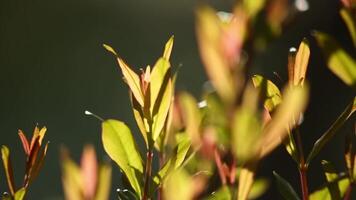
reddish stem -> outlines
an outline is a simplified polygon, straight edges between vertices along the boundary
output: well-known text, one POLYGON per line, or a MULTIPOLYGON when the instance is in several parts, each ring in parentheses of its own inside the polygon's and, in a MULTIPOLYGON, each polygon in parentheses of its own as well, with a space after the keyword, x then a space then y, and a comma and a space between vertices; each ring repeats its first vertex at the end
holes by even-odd
POLYGON ((296 134, 295 134, 297 138, 296 139, 297 144, 300 156, 300 160, 299 170, 300 179, 302 194, 303 200, 309 200, 309 193, 308 188, 307 173, 308 167, 305 162, 303 148, 301 139, 300 134, 299 127, 296 127, 296 134))
POLYGON ((353 184, 351 183, 348 187, 345 194, 343 199, 346 200, 350 200, 351 198, 353 184))
POLYGON ((149 199, 150 183, 152 167, 153 153, 152 149, 151 151, 150 149, 147 153, 146 165, 145 172, 144 193, 142 199, 143 200, 147 200, 149 199))

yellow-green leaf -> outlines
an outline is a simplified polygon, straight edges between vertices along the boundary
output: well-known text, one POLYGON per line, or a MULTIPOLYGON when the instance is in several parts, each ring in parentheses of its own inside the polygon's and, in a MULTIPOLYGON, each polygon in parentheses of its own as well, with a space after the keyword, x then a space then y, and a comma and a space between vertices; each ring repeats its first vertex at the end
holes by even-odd
POLYGON ((193 182, 191 178, 186 172, 181 169, 182 170, 176 170, 171 173, 169 178, 164 182, 165 188, 164 193, 165 199, 174 200, 189 200, 193 199, 194 191, 192 188, 194 188, 193 182))
POLYGON ((104 148, 108 155, 117 163, 124 173, 128 179, 132 187, 141 198, 141 184, 143 169, 142 160, 134 139, 132 134, 129 128, 122 122, 117 120, 110 119, 102 122, 102 140, 104 148))
POLYGON ((254 18, 264 6, 265 2, 265 0, 244 0, 243 3, 244 8, 248 14, 251 18, 254 18))
POLYGON ((169 61, 163 58, 160 58, 152 69, 150 87, 150 109, 152 120, 152 138, 154 142, 157 139, 162 130, 167 119, 168 112, 171 105, 172 100, 173 96, 173 89, 171 76, 170 65, 169 61))
POLYGON ((306 106, 308 97, 308 87, 292 87, 285 92, 284 93, 284 99, 281 104, 277 109, 272 119, 265 127, 263 131, 261 146, 261 157, 265 156, 281 143, 283 139, 287 136, 288 132, 287 130, 293 125, 296 120, 304 110, 306 106))
POLYGON ((331 184, 336 184, 338 187, 340 196, 344 196, 345 193, 350 183, 348 178, 343 178, 342 180, 338 179, 331 183, 328 183, 328 185, 316 191, 309 195, 309 200, 322 200, 320 199, 327 200, 334 200, 331 195, 328 186, 331 184))
POLYGON ((99 178, 96 193, 95 200, 108 200, 110 195, 111 185, 112 169, 110 164, 104 164, 99 167, 99 178))
POLYGON ((25 196, 26 192, 26 189, 24 188, 22 188, 18 190, 14 195, 14 200, 23 200, 25 196))
POLYGON ((343 8, 340 10, 340 14, 346 25, 348 29, 350 35, 352 39, 354 45, 356 48, 356 25, 355 18, 353 18, 352 14, 347 9, 343 8))
POLYGON ((254 181, 254 168, 251 168, 243 167, 241 170, 239 178, 238 193, 238 200, 247 200, 248 197, 254 181))
POLYGON ((220 97, 227 103, 232 103, 236 95, 236 90, 235 86, 234 81, 230 72, 228 61, 222 56, 221 47, 222 27, 222 23, 219 19, 214 10, 210 8, 205 6, 206 7, 200 7, 197 12, 197 39, 201 57, 208 76, 220 97))
POLYGON ((132 93, 130 93, 131 106, 132 106, 134 117, 138 127, 144 139, 146 145, 146 149, 148 149, 148 139, 146 125, 145 127, 144 115, 142 111, 142 108, 137 101, 132 95, 132 93))
POLYGON ((11 195, 14 195, 15 193, 15 186, 13 174, 13 171, 11 163, 10 155, 10 151, 7 146, 3 145, 1 148, 1 151, 3 163, 4 168, 7 181, 7 182, 11 195))
POLYGON ((225 185, 223 186, 216 191, 214 192, 206 199, 204 200, 230 200, 232 199, 232 195, 229 187, 225 185))
POLYGON ((294 85, 298 85, 299 84, 303 85, 306 75, 310 54, 309 42, 308 42, 306 38, 304 38, 300 44, 298 50, 296 54, 293 77, 293 81, 294 85))
POLYGON ((329 69, 348 85, 355 87, 356 85, 356 62, 347 52, 343 50, 340 46, 332 37, 327 34, 320 32, 314 32, 314 36, 322 50, 326 59, 329 69))
POLYGON ((331 163, 325 160, 322 160, 321 162, 323 167, 325 176, 328 183, 331 183, 329 184, 328 185, 328 189, 331 197, 333 197, 330 199, 337 200, 341 200, 342 198, 341 199, 339 188, 337 182, 334 182, 337 180, 338 176, 337 172, 336 171, 331 163))
POLYGON ((255 199, 259 197, 266 192, 269 186, 269 181, 266 179, 259 179, 255 180, 252 186, 251 190, 249 194, 248 199, 255 199))
POLYGON ((84 185, 80 169, 67 155, 64 155, 62 161, 61 160, 62 168, 62 182, 65 199, 83 199, 83 190, 85 186, 84 185))
POLYGON ((171 36, 170 38, 165 45, 164 53, 163 54, 163 58, 165 58, 167 60, 171 59, 170 58, 171 52, 173 47, 174 41, 174 36, 171 36))
POLYGON ((277 86, 271 81, 266 79, 263 77, 259 75, 254 75, 252 79, 253 83, 256 88, 260 88, 262 93, 263 93, 263 96, 265 96, 264 103, 264 107, 270 112, 271 112, 282 102, 282 98, 281 93, 277 86))
POLYGON ((319 153, 322 148, 326 145, 342 126, 356 110, 356 97, 354 97, 354 98, 339 117, 338 118, 329 128, 315 143, 312 149, 307 158, 307 159, 306 163, 309 164, 314 157, 319 153))
POLYGON ((232 125, 233 150, 236 156, 240 162, 244 162, 249 160, 252 158, 256 158, 256 154, 259 149, 257 143, 261 133, 262 128, 261 126, 261 122, 258 118, 258 115, 254 111, 250 109, 246 106, 243 106, 235 112, 232 125))
POLYGON ((275 177, 278 190, 282 197, 286 200, 300 200, 299 196, 297 194, 293 188, 288 181, 287 181, 277 173, 274 170, 273 173, 275 177))
POLYGON ((197 106, 197 103, 193 96, 187 93, 181 93, 179 96, 179 103, 182 109, 182 114, 184 122, 186 126, 186 131, 188 135, 189 135, 192 142, 196 147, 200 145, 201 141, 200 136, 200 130, 199 132, 201 120, 201 115, 199 110, 197 106))

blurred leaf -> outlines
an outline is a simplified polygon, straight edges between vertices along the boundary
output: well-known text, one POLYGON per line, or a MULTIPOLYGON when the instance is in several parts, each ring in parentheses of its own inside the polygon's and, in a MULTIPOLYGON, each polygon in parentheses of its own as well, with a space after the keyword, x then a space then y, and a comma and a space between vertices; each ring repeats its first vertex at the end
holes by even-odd
POLYGON ((189 135, 193 145, 196 147, 200 145, 201 141, 200 135, 200 131, 201 115, 199 110, 197 106, 197 103, 193 96, 187 93, 181 93, 179 96, 179 102, 181 106, 183 119, 186 126, 186 131, 188 135, 189 135))
POLYGON ((142 111, 142 108, 135 98, 132 95, 132 93, 130 93, 130 98, 132 107, 135 120, 140 131, 144 139, 146 145, 146 149, 148 149, 148 140, 147 131, 144 120, 144 115, 142 111))
POLYGON ((193 182, 191 178, 185 171, 181 170, 176 170, 171 173, 169 177, 165 182, 165 190, 163 190, 164 194, 164 199, 175 200, 189 200, 193 199, 194 191, 192 188, 194 188, 193 182))
POLYGON ((355 153, 353 147, 353 141, 351 137, 350 138, 351 133, 350 135, 346 135, 345 143, 345 147, 344 156, 345 161, 348 174, 351 181, 352 182, 354 181, 353 170, 355 167, 354 159, 355 155, 355 153))
POLYGON ((169 109, 170 108, 173 96, 173 89, 171 77, 170 65, 169 61, 163 58, 160 58, 152 69, 150 87, 150 110, 152 117, 152 138, 155 142, 163 128, 166 121, 169 109))
POLYGON ((85 186, 82 180, 81 172, 78 166, 70 159, 68 155, 65 154, 61 156, 63 157, 61 161, 62 167, 62 176, 63 188, 65 196, 65 199, 70 200, 78 200, 83 199, 83 195, 82 192, 85 186))
POLYGON ((14 200, 23 200, 25 196, 26 192, 26 189, 24 188, 20 188, 14 195, 14 200))
POLYGON ((299 196, 297 194, 293 188, 289 183, 288 181, 287 181, 278 174, 277 172, 273 171, 273 173, 275 177, 277 185, 277 187, 280 193, 285 200, 300 200, 299 196))
POLYGON ((281 104, 277 109, 272 119, 265 127, 263 131, 261 147, 261 157, 263 157, 270 152, 277 146, 281 143, 283 139, 287 136, 288 132, 288 128, 294 123, 295 119, 298 119, 300 115, 304 110, 306 106, 308 97, 308 87, 293 87, 284 92, 284 99, 281 104))
POLYGON ((264 0, 252 0, 254 1, 248 0, 243 0, 243 4, 244 8, 247 12, 250 17, 250 18, 254 18, 259 12, 263 8, 266 1, 264 0))
POLYGON ((247 161, 252 158, 256 158, 256 154, 259 149, 259 145, 256 145, 260 136, 262 128, 261 123, 259 119, 257 114, 246 106, 243 106, 235 112, 232 125, 233 150, 235 154, 239 161, 243 162, 247 161))
POLYGON ((306 164, 308 165, 311 161, 320 151, 334 136, 337 132, 338 130, 348 119, 356 110, 356 96, 352 101, 338 118, 329 128, 319 139, 315 142, 313 147, 307 158, 306 164))
POLYGON ((347 9, 343 8, 340 10, 340 14, 346 25, 348 29, 350 35, 352 39, 354 46, 355 48, 356 46, 356 27, 355 22, 352 16, 352 15, 347 9))
POLYGON ((254 166, 252 167, 246 167, 246 166, 241 169, 239 177, 238 192, 238 200, 247 200, 253 184, 254 180, 254 176, 255 172, 254 171, 254 166))
POLYGON ((300 164, 300 154, 298 149, 292 132, 288 128, 288 137, 285 141, 284 140, 286 149, 289 154, 297 164, 300 164))
POLYGON ((207 198, 204 200, 230 200, 232 199, 232 195, 230 190, 228 186, 225 185, 223 186, 216 191, 214 192, 207 198))
POLYGON ((111 187, 111 181, 112 173, 112 169, 110 164, 104 164, 99 167, 99 178, 97 187, 96 192, 95 200, 108 200, 110 195, 111 187))
POLYGON ((98 169, 97 160, 94 147, 89 145, 88 145, 84 147, 84 148, 81 159, 81 172, 83 183, 85 186, 85 190, 83 190, 84 195, 84 199, 90 199, 94 197, 96 192, 96 188, 98 180, 98 176, 97 175, 98 169))
POLYGON ((267 179, 257 179, 253 184, 251 190, 249 194, 248 199, 255 199, 259 197, 266 192, 269 186, 269 183, 267 179))
POLYGON ((197 24, 196 22, 197 36, 198 44, 202 61, 206 69, 206 72, 209 78, 216 90, 219 95, 224 101, 228 103, 232 103, 235 97, 236 93, 234 81, 230 72, 228 61, 224 58, 221 49, 222 23, 219 19, 214 10, 206 6, 202 6, 197 11, 197 24))
POLYGON ((164 53, 163 54, 163 58, 165 58, 167 60, 171 59, 170 58, 171 52, 173 47, 174 41, 174 36, 171 36, 170 38, 165 45, 164 53))
POLYGON ((293 77, 293 81, 294 85, 303 85, 306 75, 310 54, 309 42, 308 42, 306 38, 304 38, 300 44, 298 50, 296 54, 294 69, 293 77))
POLYGON ((7 181, 7 182, 11 196, 15 194, 15 184, 13 175, 13 171, 11 163, 10 155, 10 151, 7 146, 3 145, 2 144, 1 151, 3 163, 3 166, 4 168, 7 181))
POLYGON ((123 122, 111 119, 102 122, 102 139, 104 148, 107 153, 119 166, 123 171, 128 179, 132 187, 137 193, 141 198, 141 189, 140 182, 142 178, 143 169, 142 160, 138 150, 132 134, 130 130, 123 122))
POLYGON ((328 66, 331 71, 335 74, 348 85, 355 87, 356 85, 356 63, 351 56, 340 47, 340 46, 333 38, 326 34, 321 32, 315 32, 314 35, 318 43, 318 44, 321 48, 327 61, 328 66))
POLYGON ((266 79, 263 77, 259 75, 254 75, 252 79, 255 87, 261 89, 261 93, 262 91, 264 98, 265 96, 264 103, 264 107, 270 112, 272 112, 282 101, 282 97, 280 91, 276 85, 271 81, 266 79))
POLYGON ((328 184, 328 189, 332 200, 339 200, 343 199, 341 198, 339 188, 337 182, 334 181, 337 180, 338 176, 337 172, 335 170, 333 165, 329 162, 325 160, 322 160, 321 162, 324 170, 325 176, 327 180, 328 184))
POLYGON ((340 181, 340 179, 333 181, 335 182, 330 183, 326 186, 316 191, 309 195, 309 199, 312 200, 322 200, 320 199, 327 200, 334 200, 330 194, 329 187, 327 187, 331 184, 337 184, 340 192, 340 196, 344 196, 345 192, 346 192, 347 188, 349 185, 350 184, 349 179, 345 178, 342 179, 340 181))

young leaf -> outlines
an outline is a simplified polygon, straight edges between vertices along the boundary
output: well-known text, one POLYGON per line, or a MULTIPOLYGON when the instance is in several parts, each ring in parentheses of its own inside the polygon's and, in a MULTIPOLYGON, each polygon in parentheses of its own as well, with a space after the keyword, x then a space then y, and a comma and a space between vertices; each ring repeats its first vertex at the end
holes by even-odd
POLYGON ((62 166, 62 175, 63 189, 65 197, 65 199, 71 200, 74 199, 79 199, 77 200, 83 199, 83 195, 82 193, 84 186, 85 188, 82 178, 80 169, 68 156, 65 151, 63 154, 62 152, 62 158, 61 162, 62 166))
POLYGON ((343 7, 340 11, 340 14, 346 25, 348 29, 350 35, 352 39, 354 46, 356 47, 356 23, 352 16, 351 12, 344 8, 343 7))
POLYGON ((254 174, 255 174, 254 170, 255 166, 251 167, 243 167, 241 170, 239 178, 238 193, 238 199, 241 200, 247 200, 248 196, 254 181, 254 174))
POLYGON ((146 149, 148 149, 148 140, 147 131, 144 119, 144 115, 142 111, 142 107, 140 105, 137 101, 136 98, 133 97, 131 92, 130 91, 130 96, 131 104, 133 111, 134 117, 138 127, 144 139, 146 145, 146 149))
POLYGON ((284 93, 284 99, 280 106, 277 109, 271 121, 265 127, 263 131, 261 146, 261 158, 267 154, 272 151, 275 147, 281 143, 283 139, 287 136, 288 131, 287 130, 294 123, 295 119, 298 119, 300 115, 304 110, 306 106, 308 97, 308 87, 297 87, 293 87, 288 90, 284 93))
POLYGON ((269 184, 268 180, 264 179, 257 179, 253 184, 251 190, 249 194, 248 199, 255 199, 259 197, 268 189, 269 185, 269 184))
POLYGON ((318 43, 318 44, 321 48, 327 61, 328 66, 331 71, 335 74, 348 85, 355 87, 356 85, 356 63, 354 59, 346 52, 340 47, 340 46, 333 38, 326 34, 321 32, 315 32, 314 35, 318 43))
POLYGON ((111 119, 102 122, 102 140, 104 148, 107 153, 119 166, 123 171, 127 177, 132 187, 141 198, 141 189, 140 182, 142 178, 143 169, 142 160, 138 150, 132 134, 130 130, 123 122, 111 119))
POLYGON ((9 189, 11 195, 14 195, 16 190, 15 185, 12 168, 10 157, 10 152, 8 148, 4 144, 1 148, 1 152, 2 156, 3 164, 6 176, 7 182, 9 189))
POLYGON ((224 100, 224 102, 230 103, 234 100, 236 93, 234 81, 229 70, 229 65, 227 60, 223 58, 221 50, 222 23, 217 16, 215 11, 209 7, 205 6, 206 7, 200 7, 197 12, 197 39, 201 57, 208 76, 220 97, 224 100))
POLYGON ((97 187, 96 192, 95 200, 108 200, 110 195, 111 181, 112 173, 112 169, 110 164, 108 163, 106 164, 104 164, 99 167, 99 178, 97 187))
POLYGON ((30 147, 28 141, 26 137, 22 131, 21 129, 20 131, 19 129, 18 134, 21 140, 23 147, 24 150, 26 155, 29 155, 30 153, 30 147))
POLYGON ((14 195, 14 200, 23 200, 25 196, 26 192, 26 188, 22 187, 24 188, 19 189, 14 195))
POLYGON ((161 57, 157 62, 153 68, 151 75, 150 90, 150 110, 152 117, 152 136, 153 141, 156 141, 164 126, 172 100, 173 94, 172 82, 171 78, 170 65, 169 61, 161 57))
POLYGON ((271 81, 266 79, 263 77, 259 75, 254 75, 252 79, 253 83, 255 87, 261 89, 261 91, 265 97, 264 102, 264 107, 270 112, 271 112, 282 102, 282 98, 281 93, 277 86, 271 81))
POLYGON ((293 77, 293 81, 294 85, 299 85, 299 84, 303 85, 305 79, 305 75, 307 70, 310 54, 309 43, 305 37, 300 44, 296 55, 294 69, 293 77))
POLYGON ((348 119, 356 110, 356 96, 352 101, 338 118, 329 128, 315 143, 312 149, 307 158, 306 164, 308 165, 311 161, 320 151, 331 139, 337 132, 338 130, 348 119))
POLYGON ((288 181, 287 181, 278 174, 277 172, 273 171, 273 173, 275 177, 277 185, 277 187, 280 193, 285 200, 300 200, 299 196, 297 194, 293 188, 289 183, 288 181))
POLYGON ((165 58, 167 60, 171 59, 170 58, 171 52, 173 47, 174 41, 174 36, 171 36, 170 38, 165 45, 164 53, 163 54, 163 58, 165 58))
POLYGON ((350 183, 348 178, 341 178, 343 179, 338 179, 331 183, 328 183, 328 185, 316 191, 309 195, 309 200, 321 200, 319 199, 328 200, 334 200, 330 194, 329 187, 327 187, 331 184, 336 184, 338 187, 340 192, 340 196, 344 196, 345 193, 350 183))

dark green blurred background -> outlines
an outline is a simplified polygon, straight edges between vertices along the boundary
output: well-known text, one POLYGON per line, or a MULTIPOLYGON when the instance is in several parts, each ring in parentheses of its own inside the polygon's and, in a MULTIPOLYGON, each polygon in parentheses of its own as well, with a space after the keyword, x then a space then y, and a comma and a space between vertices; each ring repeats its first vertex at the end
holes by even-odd
MULTIPOLYGON (((194 11, 198 1, 191 0, 133 0, 127 1, 115 0, 0 0, 0 144, 7 144, 11 151, 17 184, 22 183, 23 154, 16 130, 21 129, 30 136, 36 123, 47 126, 48 130, 46 137, 51 142, 44 167, 39 176, 30 189, 29 199, 62 199, 59 158, 59 147, 64 144, 70 150, 73 157, 78 160, 84 144, 91 143, 95 145, 100 159, 105 158, 100 139, 100 121, 84 115, 84 110, 89 110, 105 118, 115 118, 127 122, 133 130, 137 130, 130 109, 127 88, 121 78, 121 74, 113 57, 102 48, 103 42, 112 45, 128 63, 138 69, 154 62, 161 55, 163 46, 171 35, 175 34, 175 43, 171 62, 175 66, 181 65, 177 86, 178 90, 188 90, 198 97, 206 78, 197 51, 194 28, 194 11)), ((309 152, 313 143, 344 108, 354 93, 326 69, 321 53, 310 36, 310 31, 314 29, 326 31, 338 39, 345 48, 355 53, 343 23, 338 15, 339 4, 338 0, 310 0, 310 10, 297 15, 282 37, 269 45, 266 52, 258 54, 252 70, 278 81, 272 72, 276 71, 286 82, 286 60, 289 47, 298 45, 300 40, 305 36, 311 40, 311 58, 308 74, 311 84, 311 99, 302 129, 305 151, 309 152)), ((281 147, 260 164, 259 175, 271 178, 271 170, 276 170, 294 185, 298 185, 298 176, 295 165, 281 147)), ((345 170, 342 157, 344 132, 335 137, 335 144, 327 145, 323 152, 313 163, 309 175, 311 188, 316 189, 323 179, 319 162, 322 157, 337 163, 337 170, 345 170)), ((209 1, 216 9, 229 11, 232 1, 209 1)), ((112 191, 119 187, 119 169, 114 165, 114 181, 112 191)), ((279 199, 274 185, 263 199, 279 199)), ((7 190, 2 165, 0 171, 0 191, 7 190)), ((352 123, 350 121, 341 131, 352 132, 352 123)), ((142 139, 138 137, 138 143, 142 144, 142 139)))

